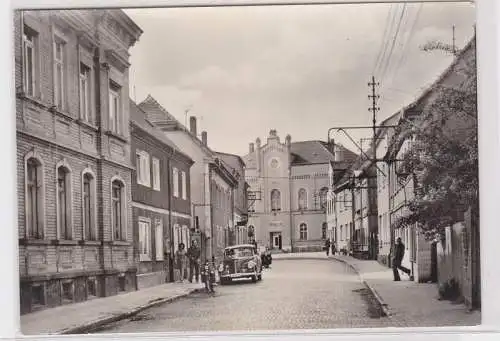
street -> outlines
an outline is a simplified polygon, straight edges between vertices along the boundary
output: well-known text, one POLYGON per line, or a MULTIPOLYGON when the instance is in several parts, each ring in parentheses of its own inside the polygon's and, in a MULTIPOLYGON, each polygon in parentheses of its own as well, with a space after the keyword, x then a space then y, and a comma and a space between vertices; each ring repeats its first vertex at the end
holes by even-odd
POLYGON ((271 269, 265 269, 262 282, 253 283, 246 281, 216 287, 216 294, 212 296, 205 293, 198 293, 177 301, 152 308, 133 317, 105 327, 97 333, 209 331, 220 331, 290 329, 314 329, 372 327, 390 326, 390 320, 386 317, 381 317, 375 301, 353 271, 342 263, 333 261, 297 259, 274 261, 271 269))

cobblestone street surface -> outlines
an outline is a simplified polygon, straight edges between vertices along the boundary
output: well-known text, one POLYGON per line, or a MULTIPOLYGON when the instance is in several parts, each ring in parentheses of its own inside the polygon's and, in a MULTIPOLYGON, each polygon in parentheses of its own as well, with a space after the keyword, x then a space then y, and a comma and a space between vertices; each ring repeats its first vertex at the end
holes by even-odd
POLYGON ((359 279, 358 275, 348 266, 340 262, 309 259, 295 259, 273 261, 272 269, 265 271, 262 281, 257 283, 243 282, 217 287, 214 297, 204 293, 197 293, 172 303, 159 306, 146 310, 136 316, 101 329, 99 333, 132 332, 218 331, 282 329, 311 329, 334 328, 377 327, 391 326, 391 321, 386 317, 381 317, 377 303, 359 279))

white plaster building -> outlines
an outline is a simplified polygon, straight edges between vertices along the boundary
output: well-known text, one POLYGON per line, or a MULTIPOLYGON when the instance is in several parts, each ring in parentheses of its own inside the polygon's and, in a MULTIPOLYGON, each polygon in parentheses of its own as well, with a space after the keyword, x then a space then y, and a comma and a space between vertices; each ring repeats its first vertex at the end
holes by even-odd
MULTIPOLYGON (((327 196, 329 185, 329 171, 330 163, 335 161, 331 146, 321 141, 302 141, 292 143, 290 135, 286 136, 285 143, 281 143, 276 131, 271 129, 266 145, 261 145, 261 140, 257 139, 255 145, 251 142, 249 153, 243 157, 246 167, 245 174, 250 187, 249 192, 255 196, 255 200, 249 200, 249 228, 254 230, 257 243, 261 245, 266 245, 275 250, 299 252, 304 251, 316 251, 321 250, 328 236, 328 227, 326 213, 327 196)), ((353 159, 355 155, 341 146, 345 159, 353 159)))

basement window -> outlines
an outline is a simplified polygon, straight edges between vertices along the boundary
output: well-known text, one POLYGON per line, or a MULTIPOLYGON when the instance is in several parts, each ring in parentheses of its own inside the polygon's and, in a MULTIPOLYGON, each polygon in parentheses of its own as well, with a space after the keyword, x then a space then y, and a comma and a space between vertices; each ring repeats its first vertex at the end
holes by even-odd
POLYGON ((72 281, 62 282, 62 298, 63 302, 68 303, 73 301, 73 297, 74 293, 73 292, 73 285, 72 281))
POLYGON ((37 285, 32 285, 31 290, 31 296, 32 306, 35 308, 40 307, 45 305, 45 297, 44 286, 41 284, 35 284, 37 285))

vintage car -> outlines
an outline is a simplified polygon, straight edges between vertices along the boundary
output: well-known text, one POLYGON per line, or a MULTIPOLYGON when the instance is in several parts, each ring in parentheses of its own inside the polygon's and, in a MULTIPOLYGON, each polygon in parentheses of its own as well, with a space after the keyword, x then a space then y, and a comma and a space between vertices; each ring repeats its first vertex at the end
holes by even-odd
POLYGON ((250 278, 254 282, 262 279, 262 266, 261 259, 256 250, 254 245, 248 244, 242 244, 240 245, 236 245, 225 248, 223 261, 220 265, 219 269, 220 283, 225 284, 232 281, 233 279, 250 278))

